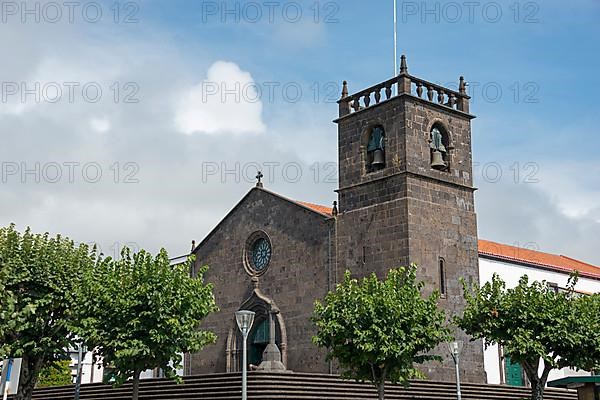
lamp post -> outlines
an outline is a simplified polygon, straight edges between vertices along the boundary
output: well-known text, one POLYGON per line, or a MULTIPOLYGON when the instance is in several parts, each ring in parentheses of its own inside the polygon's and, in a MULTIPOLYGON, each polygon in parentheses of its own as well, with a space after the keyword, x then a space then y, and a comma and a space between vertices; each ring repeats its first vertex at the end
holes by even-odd
POLYGON ((83 343, 84 342, 80 342, 78 348, 78 355, 77 372, 75 389, 74 400, 79 400, 80 396, 82 376, 82 370, 84 353, 87 353, 87 350, 83 343))
POLYGON ((254 320, 255 312, 244 310, 239 311, 235 312, 236 321, 238 326, 242 334, 243 338, 243 355, 242 378, 242 400, 247 400, 247 338, 252 326, 254 320))
POLYGON ((448 343, 448 348, 455 364, 456 382, 457 400, 462 400, 461 391, 460 381, 459 362, 459 358, 460 352, 462 348, 462 342, 458 341, 448 343))

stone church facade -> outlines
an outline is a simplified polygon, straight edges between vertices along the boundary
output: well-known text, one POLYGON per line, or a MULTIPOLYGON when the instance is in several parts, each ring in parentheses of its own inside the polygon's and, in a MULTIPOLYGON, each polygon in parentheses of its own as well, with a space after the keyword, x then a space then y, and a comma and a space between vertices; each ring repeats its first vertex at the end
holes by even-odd
MULTIPOLYGON (((478 241, 472 176, 471 115, 464 80, 460 79, 458 92, 409 75, 404 56, 399 76, 349 96, 346 82, 339 102, 338 135, 339 167, 339 202, 332 209, 291 200, 265 189, 260 183, 247 194, 222 221, 193 251, 197 258, 195 272, 202 264, 211 266, 204 279, 212 283, 220 311, 205 320, 203 327, 218 334, 218 342, 199 353, 186 356, 186 371, 195 374, 237 371, 241 369, 241 338, 234 320, 234 312, 243 308, 256 311, 256 319, 249 340, 249 363, 264 369, 263 352, 269 342, 275 342, 280 354, 276 355, 287 370, 299 372, 338 373, 336 364, 325 361, 325 351, 312 345, 311 338, 315 332, 311 317, 315 299, 322 298, 338 283, 346 269, 359 278, 375 272, 381 278, 391 268, 414 263, 419 265, 419 278, 425 282, 427 294, 436 289, 442 293, 439 305, 449 316, 459 314, 464 307, 460 278, 478 284, 478 241)), ((482 344, 457 332, 457 338, 465 343, 461 356, 462 378, 469 382, 485 382, 482 344)), ((422 369, 433 380, 454 380, 454 364, 442 347, 435 352, 444 357, 444 362, 424 365, 422 369)))

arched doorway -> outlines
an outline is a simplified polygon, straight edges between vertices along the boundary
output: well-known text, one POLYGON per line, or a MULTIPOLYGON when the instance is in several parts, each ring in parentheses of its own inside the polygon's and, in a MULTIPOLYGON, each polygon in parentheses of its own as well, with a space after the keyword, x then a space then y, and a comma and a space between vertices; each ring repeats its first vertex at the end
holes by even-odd
POLYGON ((257 366, 262 362, 262 356, 264 351, 266 347, 269 342, 269 320, 263 317, 261 321, 257 321, 258 323, 251 332, 249 336, 248 351, 248 363, 257 366))
MULTIPOLYGON (((253 326, 248 336, 248 365, 252 365, 258 367, 263 361, 263 355, 269 344, 270 338, 270 325, 274 328, 274 336, 277 354, 278 368, 284 369, 287 364, 287 336, 284 321, 279 309, 272 299, 263 294, 258 287, 258 282, 253 279, 255 287, 250 296, 241 304, 240 309, 250 310, 256 313, 253 326), (273 320, 271 325, 269 316, 273 320)), ((226 372, 237 372, 242 370, 242 338, 234 318, 232 318, 232 327, 230 328, 227 340, 226 355, 227 359, 226 368, 226 372)), ((270 350, 269 354, 273 354, 270 350)))
MULTIPOLYGON (((263 354, 270 340, 270 322, 267 314, 259 314, 255 324, 248 337, 248 363, 255 366, 259 366, 263 360, 263 354)), ((276 321, 274 321, 275 331, 275 343, 280 350, 281 348, 281 332, 276 321)))

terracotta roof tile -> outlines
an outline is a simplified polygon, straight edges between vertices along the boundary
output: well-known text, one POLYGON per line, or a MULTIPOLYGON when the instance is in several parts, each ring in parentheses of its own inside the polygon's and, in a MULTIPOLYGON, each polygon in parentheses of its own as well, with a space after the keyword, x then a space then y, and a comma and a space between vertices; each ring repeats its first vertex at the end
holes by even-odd
POLYGON ((485 240, 479 240, 479 254, 506 260, 520 262, 536 266, 544 267, 567 273, 575 271, 579 271, 582 276, 587 276, 596 278, 600 278, 600 267, 589 264, 563 255, 558 255, 522 248, 507 245, 485 240))
POLYGON ((332 216, 333 209, 330 207, 328 207, 311 203, 300 201, 294 201, 317 212, 323 214, 330 216, 332 216))

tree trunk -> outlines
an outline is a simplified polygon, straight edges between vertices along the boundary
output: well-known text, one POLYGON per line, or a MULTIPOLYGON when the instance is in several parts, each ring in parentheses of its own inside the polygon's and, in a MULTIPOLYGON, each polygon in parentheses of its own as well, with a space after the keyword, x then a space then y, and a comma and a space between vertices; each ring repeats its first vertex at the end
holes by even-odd
POLYGON ((383 380, 382 382, 378 384, 378 396, 379 400, 384 400, 385 396, 385 383, 383 380))
POLYGON ((37 357, 30 357, 26 356, 22 358, 22 360, 17 395, 15 396, 15 400, 31 400, 38 378, 43 360, 37 357))
POLYGON ((531 382, 531 392, 532 390, 531 400, 543 400, 544 394, 545 384, 538 380, 536 380, 531 382))
POLYGON ((138 400, 139 394, 139 383, 141 371, 139 370, 135 370, 134 373, 133 377, 132 390, 132 400, 138 400))
MULTIPOLYGON (((541 376, 538 377, 538 371, 533 367, 529 364, 525 364, 527 373, 531 383, 531 400, 543 400, 544 396, 544 393, 547 381, 552 368, 547 362, 543 361, 544 368, 541 376)), ((537 364, 539 366, 539 360, 537 364)))
POLYGON ((544 370, 540 378, 538 374, 539 366, 542 361, 541 358, 530 360, 521 362, 524 369, 531 384, 531 400, 543 400, 545 387, 551 367, 548 367, 544 362, 544 370))

